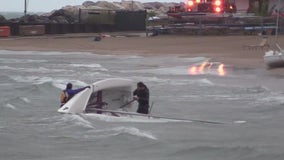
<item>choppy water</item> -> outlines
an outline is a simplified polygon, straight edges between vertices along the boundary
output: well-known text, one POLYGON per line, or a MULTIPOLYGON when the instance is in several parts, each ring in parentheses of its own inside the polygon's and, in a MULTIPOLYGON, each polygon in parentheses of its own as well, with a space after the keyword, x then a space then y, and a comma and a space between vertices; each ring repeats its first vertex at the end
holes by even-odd
POLYGON ((212 160, 284 160, 284 121, 283 76, 273 77, 268 75, 266 69, 244 69, 226 66, 226 76, 219 76, 216 67, 201 74, 193 75, 188 75, 188 68, 193 65, 204 61, 207 57, 181 58, 175 56, 151 57, 134 56, 100 55, 85 53, 35 52, 19 52, 0 50, 0 57, 0 159, 7 160, 90 160, 98 159, 113 160, 212 160), (152 113, 156 115, 192 119, 224 122, 226 124, 213 124, 194 122, 174 122, 163 120, 152 120, 124 118, 120 119, 105 117, 95 117, 91 115, 66 115, 57 113, 60 91, 67 82, 73 82, 75 87, 84 86, 95 81, 113 77, 124 77, 145 82, 150 89, 150 97, 154 104, 152 113))

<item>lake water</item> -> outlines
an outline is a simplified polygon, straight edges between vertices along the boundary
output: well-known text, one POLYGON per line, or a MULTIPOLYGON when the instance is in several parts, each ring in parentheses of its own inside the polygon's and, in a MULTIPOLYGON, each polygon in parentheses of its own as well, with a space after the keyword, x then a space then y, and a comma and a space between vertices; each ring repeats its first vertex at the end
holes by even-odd
MULTIPOLYGON (((265 68, 255 69, 236 68, 227 64, 222 68, 219 62, 210 62, 205 65, 199 65, 208 59, 204 57, 183 58, 176 56, 149 56, 145 57, 134 55, 100 55, 88 53, 71 53, 27 51, 23 52, 0 50, 0 159, 7 160, 103 160, 231 160, 284 160, 284 154, 284 93, 283 76, 271 76, 265 68), (134 82, 143 81, 150 90, 150 98, 154 105, 151 114, 161 116, 219 122, 223 124, 204 123, 196 121, 188 122, 182 121, 176 122, 168 120, 139 119, 127 118, 123 119, 108 117, 98 117, 94 115, 82 115, 61 114, 57 112, 59 105, 59 94, 67 82, 73 82, 75 88, 87 85, 96 81, 115 77, 131 78, 134 82)), ((135 109, 137 104, 132 105, 135 109)))

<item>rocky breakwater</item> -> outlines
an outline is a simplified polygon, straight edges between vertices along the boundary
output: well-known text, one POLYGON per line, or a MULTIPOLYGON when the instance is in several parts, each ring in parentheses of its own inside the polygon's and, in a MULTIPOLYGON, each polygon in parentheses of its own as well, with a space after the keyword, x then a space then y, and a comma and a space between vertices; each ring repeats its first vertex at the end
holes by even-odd
POLYGON ((168 3, 154 2, 150 2, 144 3, 136 1, 128 1, 114 2, 100 1, 96 2, 90 1, 86 1, 81 5, 73 6, 67 5, 69 6, 65 6, 58 10, 54 10, 48 13, 40 14, 28 14, 19 18, 7 19, 5 19, 5 17, 0 15, 0 23, 35 23, 33 24, 40 23, 50 23, 69 24, 78 23, 79 21, 79 14, 80 10, 127 10, 134 11, 145 10, 152 15, 159 16, 166 16, 166 13, 171 5, 172 6, 177 5, 177 3, 168 3))

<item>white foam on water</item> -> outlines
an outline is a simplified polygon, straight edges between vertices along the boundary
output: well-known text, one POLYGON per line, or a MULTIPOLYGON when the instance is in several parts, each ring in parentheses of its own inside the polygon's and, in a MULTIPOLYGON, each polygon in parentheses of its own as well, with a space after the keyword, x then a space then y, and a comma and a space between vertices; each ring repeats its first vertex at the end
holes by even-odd
POLYGON ((73 86, 85 86, 90 85, 85 82, 78 80, 62 79, 57 79, 55 80, 54 80, 52 84, 57 88, 61 89, 65 89, 67 83, 69 83, 69 82, 73 84, 73 86))
POLYGON ((149 74, 161 75, 178 76, 194 76, 207 75, 218 76, 222 76, 226 77, 231 76, 226 72, 228 71, 224 71, 224 75, 219 75, 222 73, 219 73, 217 69, 213 69, 201 71, 199 71, 196 73, 191 73, 190 68, 192 67, 187 65, 185 66, 179 66, 167 67, 163 67, 147 69, 134 70, 120 71, 118 72, 125 73, 132 73, 149 74))
POLYGON ((91 68, 92 70, 95 69, 98 71, 108 71, 108 69, 103 67, 99 64, 70 64, 69 66, 75 67, 86 68, 91 68))
POLYGON ((258 96, 256 97, 257 99, 255 103, 260 104, 269 104, 271 105, 276 104, 274 105, 278 104, 282 104, 284 103, 283 94, 276 92, 270 92, 272 93, 261 95, 263 96, 258 96))
POLYGON ((103 67, 99 64, 70 64, 70 66, 78 67, 82 67, 95 68, 99 68, 103 67))
POLYGON ((133 77, 129 77, 134 80, 139 81, 143 80, 145 83, 152 82, 156 82, 160 84, 168 83, 173 80, 165 78, 159 78, 155 76, 142 76, 144 77, 140 76, 131 76, 133 77))
POLYGON ((16 68, 8 66, 2 66, 1 65, 0 70, 16 70, 16 68))
POLYGON ((5 105, 6 108, 10 108, 11 109, 16 110, 16 107, 13 105, 9 103, 5 105))
POLYGON ((34 72, 41 73, 47 73, 55 71, 56 70, 50 70, 47 68, 43 67, 39 67, 37 68, 15 68, 19 71, 20 70, 22 72, 29 72, 36 73, 34 72))
POLYGON ((32 73, 36 73, 34 72, 41 73, 49 73, 62 72, 66 72, 70 70, 60 69, 49 69, 44 67, 32 68, 18 68, 7 66, 2 66, 0 69, 4 70, 8 70, 19 71, 23 73, 23 72, 32 73))
POLYGON ((31 101, 31 100, 25 97, 20 97, 20 99, 27 103, 30 103, 31 101))
POLYGON ((30 76, 8 76, 12 79, 18 82, 23 82, 37 84, 41 84, 47 82, 52 82, 53 80, 54 79, 50 77, 46 77, 30 76))
POLYGON ((64 116, 60 119, 63 121, 67 123, 72 122, 72 124, 74 124, 78 126, 82 126, 82 127, 94 129, 95 128, 92 124, 92 123, 82 117, 83 116, 73 114, 69 114, 64 116))
POLYGON ((175 66, 173 67, 161 68, 149 69, 133 70, 121 71, 119 72, 126 73, 142 73, 140 74, 145 73, 143 74, 148 73, 159 75, 188 75, 188 71, 187 66, 175 66))
POLYGON ((142 131, 136 128, 132 127, 116 127, 118 128, 114 128, 113 130, 118 131, 120 133, 126 133, 140 137, 143 137, 155 140, 157 140, 157 138, 151 134, 152 133, 146 131, 142 131))
POLYGON ((167 85, 168 84, 177 86, 175 85, 191 85, 206 86, 214 86, 215 84, 211 81, 208 79, 205 78, 201 79, 195 79, 179 80, 172 80, 168 81, 167 85))
POLYGON ((85 86, 90 85, 85 82, 78 80, 62 79, 58 78, 54 80, 53 79, 52 84, 53 86, 60 89, 65 89, 67 83, 72 83, 74 87, 75 86, 85 86))
POLYGON ((72 115, 68 114, 63 116, 60 121, 68 124, 69 123, 75 124, 75 125, 84 127, 86 128, 90 128, 91 130, 85 132, 87 133, 83 136, 86 138, 90 138, 92 137, 97 138, 101 138, 115 136, 120 135, 125 133, 136 136, 140 137, 144 137, 149 139, 153 139, 156 140, 157 138, 150 133, 145 131, 142 131, 136 128, 132 127, 123 127, 123 126, 112 128, 103 129, 99 130, 95 128, 92 124, 92 123, 87 120, 81 115, 72 115))
POLYGON ((67 82, 73 83, 74 86, 84 86, 88 85, 88 84, 82 81, 77 80, 63 79, 48 77, 29 76, 28 76, 8 76, 12 79, 18 82, 21 82, 35 84, 41 84, 49 82, 51 82, 53 86, 60 89, 64 89, 66 85, 67 82))
POLYGON ((18 63, 40 63, 47 62, 47 60, 41 60, 27 59, 14 59, 16 58, 12 59, 4 58, 0 58, 0 63, 3 64, 8 64, 13 63, 11 64, 18 63))
POLYGON ((142 78, 145 83, 154 82, 155 82, 161 85, 165 85, 163 84, 170 85, 176 85, 174 86, 181 85, 187 85, 196 84, 202 86, 214 86, 215 84, 214 82, 210 81, 211 80, 205 78, 199 79, 191 79, 190 77, 187 79, 181 78, 183 79, 169 79, 162 77, 164 78, 159 78, 155 76, 151 77, 143 76, 144 77, 138 76, 134 76, 130 78, 139 81, 141 81, 142 78))
MULTIPOLYGON (((147 131, 142 131, 137 128, 133 127, 130 127, 120 126, 118 127, 102 129, 94 129, 86 131, 84 135, 84 138, 93 138, 100 139, 114 137, 125 134, 131 135, 139 137, 146 138, 153 140, 157 140, 157 138, 149 132, 147 131)), ((81 137, 83 136, 81 135, 80 135, 81 137)))
POLYGON ((202 79, 201 79, 194 81, 200 84, 203 84, 211 86, 212 86, 216 85, 211 81, 208 79, 204 78, 202 79))
POLYGON ((28 55, 34 53, 32 54, 36 54, 31 51, 16 51, 4 50, 0 50, 0 55, 28 55))
POLYGON ((207 61, 210 59, 206 57, 194 57, 192 58, 184 58, 182 59, 186 59, 192 62, 197 62, 195 63, 199 62, 201 63, 202 62, 207 61))
POLYGON ((104 134, 100 136, 103 137, 107 137, 120 135, 125 133, 128 134, 139 137, 148 138, 148 139, 157 140, 157 138, 149 132, 145 131, 142 131, 137 128, 132 127, 128 127, 120 126, 121 127, 117 127, 108 129, 100 130, 96 130, 96 133, 101 132, 101 134, 104 134))
POLYGON ((65 52, 49 51, 40 52, 38 51, 14 51, 4 50, 0 50, 0 55, 71 55, 86 54, 91 54, 93 53, 83 52, 65 52))
POLYGON ((247 121, 241 120, 237 120, 232 123, 238 124, 242 124, 247 123, 247 121))
POLYGON ((131 56, 123 57, 125 59, 131 59, 144 58, 143 56, 135 55, 129 55, 131 56))

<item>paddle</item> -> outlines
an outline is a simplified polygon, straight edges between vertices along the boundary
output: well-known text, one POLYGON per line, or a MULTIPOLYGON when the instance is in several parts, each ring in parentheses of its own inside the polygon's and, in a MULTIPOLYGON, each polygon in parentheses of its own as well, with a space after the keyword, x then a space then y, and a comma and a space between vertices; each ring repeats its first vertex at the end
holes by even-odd
MULTIPOLYGON (((93 108, 93 110, 101 112, 109 112, 114 116, 115 116, 119 117, 118 113, 117 115, 115 111, 106 110, 97 108, 93 108)), ((124 104, 117 108, 123 108, 135 101, 135 99, 134 99, 130 101, 125 104, 124 104)))
POLYGON ((148 112, 148 114, 149 116, 151 112, 153 107, 154 102, 152 102, 148 112))
POLYGON ((124 104, 118 108, 123 108, 128 105, 135 101, 135 99, 134 99, 130 101, 125 104, 124 104))

